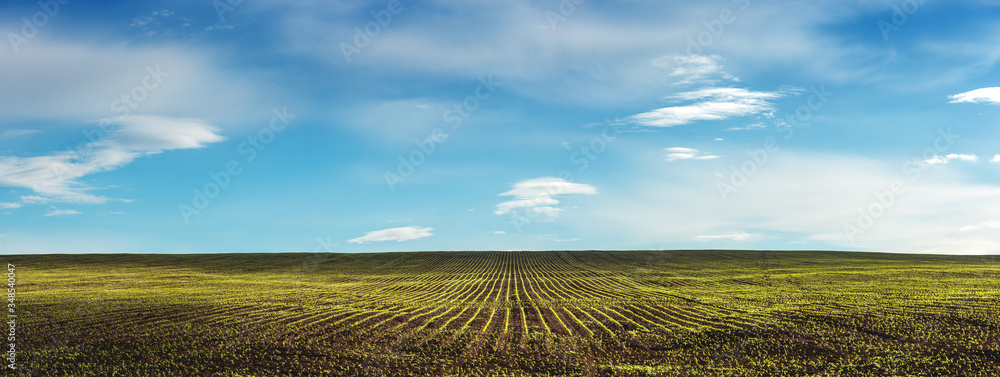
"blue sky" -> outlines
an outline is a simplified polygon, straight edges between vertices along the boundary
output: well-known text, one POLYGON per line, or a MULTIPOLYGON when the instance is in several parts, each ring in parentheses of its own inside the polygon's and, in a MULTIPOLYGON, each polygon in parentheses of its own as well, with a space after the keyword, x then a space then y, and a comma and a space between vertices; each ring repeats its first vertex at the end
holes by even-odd
POLYGON ((5 2, 0 9, 0 218, 0 249, 7 253, 477 250, 738 248, 743 249, 816 249, 971 254, 1000 253, 1000 40, 999 7, 989 1, 705 1, 692 3, 560 1, 245 1, 96 2, 5 2))

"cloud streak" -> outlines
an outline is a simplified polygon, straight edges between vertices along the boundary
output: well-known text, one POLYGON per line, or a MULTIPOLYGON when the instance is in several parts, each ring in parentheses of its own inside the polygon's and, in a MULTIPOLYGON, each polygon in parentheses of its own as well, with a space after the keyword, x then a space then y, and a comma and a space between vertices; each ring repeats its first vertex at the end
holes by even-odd
POLYGON ((696 164, 662 166, 662 171, 672 172, 669 179, 657 174, 623 180, 619 189, 565 222, 592 237, 615 236, 636 242, 636 246, 691 241, 741 241, 751 243, 749 247, 801 248, 790 241, 807 241, 810 246, 835 249, 958 254, 991 254, 1000 250, 1000 234, 991 228, 1000 212, 1000 186, 978 182, 967 170, 953 164, 917 166, 904 170, 897 163, 855 156, 785 150, 780 154, 773 155, 767 166, 727 202, 721 201, 716 185, 718 181, 696 164), (873 225, 852 241, 844 231, 844 224, 858 220, 860 211, 879 201, 897 180, 904 187, 873 225), (735 231, 741 230, 758 238, 748 238, 735 231), (602 218, 600 224, 590 224, 589 219, 602 218))
POLYGON ((950 103, 970 103, 987 104, 1000 105, 1000 87, 987 87, 957 94, 950 97, 950 103))
POLYGON ((695 239, 703 241, 720 240, 746 241, 758 238, 757 234, 752 234, 740 231, 731 233, 719 235, 710 235, 696 236, 695 239))
POLYGON ((643 126, 654 127, 672 127, 707 120, 720 120, 762 113, 774 110, 772 100, 785 96, 779 92, 769 92, 753 91, 742 88, 708 88, 694 91, 684 92, 668 97, 669 100, 695 102, 688 105, 666 107, 630 116, 626 120, 643 126))
POLYGON ((161 153, 168 150, 201 148, 208 144, 224 140, 218 128, 199 120, 143 115, 117 119, 105 119, 101 121, 101 130, 108 129, 99 140, 91 142, 74 151, 63 151, 41 156, 29 157, 0 157, 0 186, 32 189, 37 195, 22 197, 22 202, 29 204, 54 201, 72 203, 103 203, 112 199, 87 193, 92 188, 79 181, 83 177, 120 168, 140 157, 161 153))
POLYGON ((58 217, 83 214, 82 213, 82 212, 75 210, 53 210, 42 216, 47 217, 58 217))
POLYGON ((560 203, 555 197, 562 195, 575 194, 592 195, 597 193, 597 189, 589 185, 569 182, 563 179, 554 177, 542 177, 528 180, 517 183, 508 191, 498 195, 503 196, 513 196, 514 199, 499 203, 494 214, 501 215, 510 213, 523 207, 527 212, 541 216, 542 221, 552 221, 563 209, 554 206, 560 203))
POLYGON ((361 244, 369 242, 375 242, 394 241, 399 242, 429 237, 434 235, 430 232, 434 229, 429 227, 407 226, 409 227, 400 227, 368 232, 363 236, 348 240, 349 243, 356 243, 361 244))
POLYGON ((928 159, 923 160, 921 163, 927 165, 947 164, 948 163, 955 160, 967 162, 978 162, 978 157, 974 155, 964 154, 949 154, 944 156, 934 156, 928 159))
POLYGON ((704 84, 714 85, 721 79, 736 81, 740 80, 725 72, 719 61, 721 57, 715 55, 711 56, 693 54, 687 55, 676 54, 658 57, 652 60, 651 64, 655 67, 666 70, 670 76, 681 79, 675 85, 687 85, 700 82, 704 84))
POLYGON ((664 148, 667 152, 666 161, 669 162, 692 159, 697 160, 709 160, 719 158, 719 156, 708 154, 692 148, 676 147, 664 148))
MULTIPOLYGON (((6 120, 44 120, 48 122, 74 122, 80 119, 97 119, 113 115, 148 113, 192 116, 222 124, 247 124, 251 119, 246 111, 230 111, 235 108, 247 108, 260 105, 258 94, 259 86, 250 84, 252 73, 234 73, 234 67, 222 67, 219 57, 225 55, 218 50, 201 49, 191 46, 114 43, 93 43, 85 36, 82 41, 48 40, 41 37, 31 41, 31 47, 15 57, 10 55, 11 49, 0 50, 0 71, 17 73, 0 76, 0 104, 0 115, 6 120), (157 73, 155 77, 150 77, 150 70, 157 73)), ((86 35, 87 30, 80 30, 80 35, 86 35)), ((50 131, 47 126, 41 130, 50 131)))
POLYGON ((1 132, 0 133, 0 139, 14 138, 19 137, 26 136, 39 133, 43 131, 31 129, 11 129, 1 132))

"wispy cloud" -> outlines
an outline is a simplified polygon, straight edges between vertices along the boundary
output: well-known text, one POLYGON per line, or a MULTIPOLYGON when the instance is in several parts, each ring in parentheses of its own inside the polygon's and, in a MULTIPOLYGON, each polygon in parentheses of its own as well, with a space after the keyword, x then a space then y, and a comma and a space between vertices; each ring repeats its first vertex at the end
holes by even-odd
POLYGON ((1 132, 0 133, 0 139, 19 137, 40 133, 43 131, 31 129, 11 129, 1 132))
POLYGON ((706 160, 715 159, 719 157, 715 155, 705 153, 693 148, 675 147, 665 149, 668 153, 666 157, 666 162, 671 162, 681 160, 693 159, 698 160, 706 160))
POLYGON ((917 179, 902 170, 897 162, 846 155, 792 151, 772 155, 765 171, 741 188, 734 200, 722 201, 716 186, 720 179, 705 175, 704 169, 693 166, 671 166, 667 169, 678 172, 668 179, 655 175, 628 178, 621 181, 621 187, 635 187, 626 194, 603 197, 566 222, 587 232, 608 232, 633 240, 643 240, 647 243, 734 239, 741 236, 739 231, 760 237, 744 242, 765 242, 772 247, 785 247, 785 240, 799 240, 825 244, 838 249, 878 250, 972 254, 995 253, 1000 249, 1000 232, 986 230, 956 233, 959 227, 997 221, 1000 208, 1000 186, 978 182, 956 163, 928 169, 917 179), (844 223, 858 220, 860 211, 867 211, 880 194, 883 201, 897 180, 904 184, 903 193, 895 196, 891 209, 886 209, 875 225, 852 242, 844 232, 844 223), (598 217, 605 221, 592 225, 585 220, 598 217))
POLYGON ((22 203, 27 204, 41 204, 51 202, 52 200, 47 198, 35 195, 25 195, 20 198, 22 203))
POLYGON ((20 203, 15 203, 4 202, 0 203, 0 209, 10 209, 19 208, 23 205, 20 203))
POLYGON ((706 241, 711 240, 724 240, 745 241, 754 239, 759 237, 757 235, 739 231, 733 233, 718 235, 707 235, 694 237, 698 240, 706 241))
POLYGON ((720 63, 721 57, 714 55, 710 56, 693 54, 688 55, 676 54, 673 55, 666 55, 655 58, 650 62, 653 66, 667 70, 670 76, 680 79, 676 84, 681 85, 687 85, 699 82, 704 84, 715 85, 720 79, 724 79, 732 81, 740 81, 724 71, 720 63))
POLYGON ((147 26, 158 26, 159 22, 159 19, 172 17, 175 13, 169 10, 161 10, 159 11, 154 11, 148 16, 141 17, 137 18, 133 18, 131 24, 130 22, 129 27, 134 29, 139 28, 143 28, 147 26))
POLYGON ((964 154, 949 154, 944 156, 934 156, 928 159, 923 160, 921 164, 929 165, 946 164, 954 160, 962 161, 967 162, 974 162, 978 161, 978 157, 974 155, 964 154))
POLYGON ((562 209, 554 206, 560 202, 555 197, 568 194, 578 194, 591 195, 597 193, 597 189, 590 185, 570 182, 560 178, 552 177, 543 177, 523 181, 515 184, 510 191, 504 192, 499 196, 511 196, 515 198, 498 204, 494 214, 500 215, 509 213, 517 208, 525 208, 530 212, 540 215, 543 221, 550 221, 555 218, 562 209))
MULTIPOLYGON (((211 120, 219 124, 252 125, 252 112, 230 110, 262 105, 258 96, 260 84, 251 84, 253 74, 220 65, 218 49, 172 43, 158 45, 154 43, 127 44, 114 42, 96 43, 89 37, 76 38, 36 38, 31 41, 30 54, 22 54, 16 59, 4 54, 12 50, 0 51, 0 72, 17 72, 0 76, 0 103, 4 104, 0 112, 5 120, 46 120, 35 127, 45 131, 52 129, 49 123, 96 119, 109 116, 109 110, 117 114, 177 114, 211 120), (121 101, 122 95, 130 95, 127 101, 121 101)), ((83 25, 80 36, 87 34, 83 25)))
POLYGON ((964 232, 976 231, 994 229, 1000 229, 1000 221, 989 221, 976 225, 966 226, 958 229, 959 231, 964 232))
POLYGON ((763 124, 759 123, 753 123, 755 124, 750 124, 746 126, 740 127, 735 127, 727 128, 726 131, 736 131, 749 130, 766 128, 767 126, 763 124))
POLYGON ((60 210, 54 209, 42 216, 49 217, 59 217, 64 216, 77 215, 82 214, 82 212, 75 210, 60 210))
POLYGON ((1000 87, 988 87, 957 94, 950 97, 951 99, 950 103, 980 103, 1000 105, 1000 87))
POLYGON ((1000 154, 996 155, 991 159, 991 162, 996 163, 1000 163, 1000 154))
POLYGON ((696 103, 687 105, 666 107, 630 116, 626 120, 640 125, 652 127, 671 127, 706 120, 720 120, 757 114, 774 110, 772 100, 785 96, 780 92, 769 92, 753 91, 742 88, 709 88, 695 91, 684 92, 667 98, 676 101, 687 101, 696 103))
POLYGON ((129 164, 137 158, 160 153, 166 150, 200 148, 207 144, 224 140, 219 129, 200 120, 171 118, 145 115, 135 115, 127 118, 102 120, 102 127, 111 125, 102 140, 92 142, 75 151, 63 151, 36 157, 0 157, 0 186, 27 188, 39 195, 21 197, 23 203, 36 203, 52 201, 76 203, 106 203, 110 198, 87 193, 91 188, 77 180, 86 176, 113 170, 129 164))
POLYGON ((364 236, 359 237, 348 240, 349 243, 355 243, 362 244, 368 242, 373 242, 394 241, 399 242, 429 237, 433 235, 431 232, 433 228, 428 227, 408 226, 408 227, 393 228, 375 231, 366 232, 364 236))

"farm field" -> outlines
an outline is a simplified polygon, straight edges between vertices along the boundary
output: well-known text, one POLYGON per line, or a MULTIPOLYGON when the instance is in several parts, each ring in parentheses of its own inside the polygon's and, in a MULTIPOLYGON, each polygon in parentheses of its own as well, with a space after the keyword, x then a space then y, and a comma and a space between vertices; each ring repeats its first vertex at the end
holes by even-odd
POLYGON ((17 267, 17 376, 308 376, 315 375, 458 376, 587 375, 610 376, 769 376, 1000 375, 1000 267, 997 256, 941 256, 843 252, 679 251, 558 251, 550 252, 428 252, 352 254, 7 255, 7 262, 17 267))

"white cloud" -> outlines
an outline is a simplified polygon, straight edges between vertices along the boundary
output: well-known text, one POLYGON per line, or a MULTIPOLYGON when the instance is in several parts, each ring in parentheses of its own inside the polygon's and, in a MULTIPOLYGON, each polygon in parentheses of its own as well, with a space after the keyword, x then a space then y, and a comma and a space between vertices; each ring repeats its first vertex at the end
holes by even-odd
MULTIPOLYGON (((0 76, 0 104, 0 118, 11 120, 25 119, 58 122, 75 122, 81 119, 97 119, 116 115, 144 113, 190 116, 235 126, 252 125, 258 114, 252 111, 231 111, 235 109, 268 108, 257 94, 262 88, 260 83, 252 84, 253 75, 220 66, 216 59, 226 55, 219 51, 187 45, 152 46, 147 44, 109 43, 94 43, 86 38, 74 41, 66 40, 52 41, 39 34, 15 56, 11 48, 0 50, 0 72, 18 72, 0 76), (127 102, 122 100, 123 95, 131 98, 127 102)), ((45 126, 43 131, 56 128, 45 126)))
MULTIPOLYGON (((687 40, 705 32, 705 24, 689 20, 713 20, 719 17, 719 5, 702 2, 685 2, 666 7, 647 7, 629 17, 626 23, 617 12, 584 12, 582 7, 553 31, 544 14, 555 9, 546 2, 515 0, 500 3, 445 0, 436 2, 435 14, 491 15, 487 17, 428 17, 392 26, 392 32, 383 33, 360 54, 353 55, 348 64, 338 45, 342 42, 351 43, 357 23, 356 14, 367 11, 362 7, 335 2, 297 2, 292 6, 269 2, 246 6, 240 12, 258 11, 281 19, 285 47, 297 54, 309 54, 337 66, 349 64, 398 74, 443 75, 466 78, 490 71, 505 80, 506 89, 545 100, 580 101, 601 105, 648 99, 666 86, 686 78, 671 73, 699 73, 699 68, 675 67, 672 56, 662 60, 664 49, 700 53, 704 46, 688 46, 687 40), (651 63, 670 63, 667 70, 651 63), (288 12, 274 12, 274 7, 285 7, 288 12)), ((710 50, 730 59, 756 66, 778 62, 783 69, 802 70, 823 80, 851 80, 871 71, 863 68, 868 61, 882 59, 875 49, 848 42, 816 26, 854 18, 861 11, 855 3, 833 2, 817 3, 755 3, 748 9, 729 8, 739 17, 739 32, 726 33, 725 38, 715 38, 710 50), (797 17, 776 18, 772 15, 786 13, 797 17)))
POLYGON ((194 119, 171 118, 147 115, 135 115, 123 118, 109 118, 101 121, 121 126, 108 134, 107 140, 111 143, 132 151, 156 153, 166 150, 203 148, 206 144, 218 142, 226 139, 219 134, 221 130, 200 120, 194 119))
POLYGON ((525 208, 525 217, 543 222, 549 222, 554 220, 564 210, 560 208, 548 206, 529 206, 525 208))
POLYGON ((520 182, 514 185, 512 189, 499 195, 502 196, 514 196, 518 198, 531 198, 545 196, 552 196, 566 194, 582 194, 589 195, 598 193, 595 187, 585 184, 575 183, 569 182, 563 179, 554 177, 543 177, 541 178, 531 179, 520 182))
POLYGON ((946 156, 946 157, 950 159, 956 159, 962 161, 970 162, 974 162, 978 161, 978 157, 974 155, 964 154, 950 154, 946 156))
POLYGON ((0 209, 11 209, 23 207, 21 203, 0 202, 0 209))
POLYGON ((519 208, 525 208, 526 215, 546 221, 551 221, 561 212, 561 208, 553 207, 560 202, 555 197, 560 195, 571 194, 579 194, 590 195, 598 193, 595 187, 589 185, 569 182, 563 179, 554 177, 543 177, 524 181, 514 184, 511 190, 504 192, 499 196, 511 196, 515 198, 498 204, 494 214, 500 215, 510 213, 519 208))
POLYGON ((657 172, 624 178, 598 201, 581 209, 577 215, 562 220, 562 224, 594 238, 618 239, 620 247, 640 247, 666 243, 681 244, 712 239, 694 236, 739 235, 734 230, 741 230, 761 237, 743 240, 753 246, 765 239, 765 234, 782 239, 807 241, 815 247, 834 249, 961 254, 997 253, 1000 249, 1000 232, 984 229, 977 232, 957 230, 963 226, 995 222, 1000 211, 1000 185, 983 183, 970 172, 946 164, 923 170, 919 177, 893 160, 879 160, 855 156, 785 150, 768 160, 767 169, 760 169, 723 201, 718 184, 732 182, 728 170, 719 176, 708 174, 697 164, 671 164, 651 165, 657 172), (893 202, 862 234, 850 239, 844 226, 858 222, 859 210, 882 205, 875 193, 883 194, 882 200, 893 202), (883 193, 899 181, 903 192, 888 200, 883 193), (591 221, 596 218, 603 219, 598 224, 591 221))
POLYGON ((944 156, 934 156, 928 159, 923 160, 921 163, 927 165, 947 164, 951 161, 955 160, 967 162, 974 162, 978 161, 978 157, 974 155, 964 154, 949 154, 944 156))
MULTIPOLYGON (((407 74, 472 77, 486 71, 503 78, 504 89, 548 100, 602 103, 642 98, 679 79, 668 71, 650 64, 651 58, 662 54, 664 44, 681 40, 688 33, 680 24, 660 21, 658 32, 650 32, 647 25, 623 24, 609 20, 600 20, 578 13, 573 17, 574 22, 561 22, 557 30, 551 30, 545 16, 550 7, 527 1, 512 1, 503 3, 444 1, 437 3, 439 13, 487 14, 491 17, 451 18, 395 25, 392 33, 384 33, 360 54, 352 55, 349 64, 407 74)), ((314 2, 314 6, 296 6, 292 12, 284 13, 286 46, 297 53, 314 54, 334 65, 348 64, 338 44, 351 41, 356 21, 350 6, 314 2)), ((670 18, 683 19, 674 8, 670 18)))
POLYGON ((996 155, 991 159, 991 162, 996 163, 1000 163, 1000 154, 996 155))
POLYGON ((491 234, 501 235, 505 235, 506 233, 506 231, 494 231, 490 233, 493 233, 491 234))
POLYGON ((443 142, 448 136, 443 133, 431 133, 427 132, 440 126, 443 113, 450 108, 451 103, 430 100, 421 98, 390 100, 359 104, 352 104, 336 116, 338 123, 378 138, 410 143, 415 137, 420 140, 437 137, 437 142, 443 142))
POLYGON ((655 67, 667 70, 669 75, 681 80, 675 84, 682 85, 686 85, 698 82, 713 85, 719 81, 718 78, 734 81, 740 80, 723 71, 722 66, 718 61, 722 59, 717 55, 710 56, 693 54, 687 55, 675 54, 657 57, 651 60, 651 64, 655 67))
POLYGON ((357 243, 391 241, 399 242, 433 236, 431 232, 433 228, 427 227, 410 226, 406 227, 393 228, 375 231, 366 232, 364 236, 348 240, 349 243, 357 243))
POLYGON ((497 210, 493 213, 498 214, 502 214, 509 213, 511 209, 526 207, 538 207, 558 204, 560 201, 547 196, 541 196, 528 199, 512 200, 501 203, 497 205, 497 210))
POLYGON ((976 225, 966 226, 958 229, 961 232, 967 232, 983 230, 994 229, 1000 229, 1000 221, 994 221, 989 221, 976 225))
POLYGON ((40 133, 43 131, 31 129, 11 129, 1 132, 0 133, 0 139, 11 138, 30 135, 40 133))
POLYGON ((745 241, 754 239, 759 237, 755 234, 752 234, 740 231, 731 233, 719 235, 706 235, 694 237, 698 240, 716 240, 725 239, 737 241, 745 241))
POLYGON ((666 157, 666 162, 671 162, 681 160, 693 159, 698 160, 706 160, 715 159, 719 157, 715 155, 707 154, 692 148, 674 147, 672 148, 664 148, 668 153, 666 157))
POLYGON ((977 103, 996 104, 1000 105, 1000 87, 988 87, 957 94, 950 97, 952 99, 949 103, 977 103))
POLYGON ((82 177, 119 168, 128 164, 139 157, 160 153, 166 150, 200 148, 207 144, 224 140, 218 128, 195 119, 178 119, 155 116, 139 115, 125 118, 102 120, 102 129, 108 130, 100 140, 89 143, 74 151, 62 151, 35 157, 0 157, 0 186, 29 188, 39 195, 22 196, 22 203, 39 203, 52 201, 76 203, 102 203, 111 199, 86 193, 91 188, 78 181, 82 177))
MULTIPOLYGON (((174 12, 167 10, 162 10, 160 11, 153 11, 150 16, 147 16, 139 18, 133 18, 131 24, 130 22, 129 27, 134 29, 143 28, 147 26, 160 26, 160 19, 164 19, 172 17, 174 14, 174 12)), ((150 32, 155 34, 155 31, 150 32)))
POLYGON ((33 195, 28 195, 26 196, 21 196, 21 202, 25 204, 39 204, 51 202, 52 200, 44 197, 33 195))
POLYGON ((654 58, 651 62, 654 66, 669 70, 671 75, 689 77, 703 77, 721 72, 723 67, 717 61, 721 58, 717 55, 713 56, 699 55, 694 54, 690 55, 673 54, 654 58))
POLYGON ((62 216, 77 215, 82 214, 82 212, 75 210, 60 210, 54 209, 42 216, 49 217, 58 216, 62 216))
POLYGON ((667 98, 672 100, 685 101, 696 101, 696 104, 666 107, 643 113, 630 116, 625 119, 640 125, 652 127, 670 127, 687 124, 704 120, 719 120, 756 114, 771 111, 775 108, 770 100, 785 96, 779 92, 766 92, 752 91, 742 88, 709 88, 695 91, 683 92, 667 98))
POLYGON ((766 125, 759 123, 755 123, 742 127, 735 127, 727 128, 726 131, 733 131, 750 130, 757 129, 766 128, 766 125))

